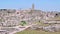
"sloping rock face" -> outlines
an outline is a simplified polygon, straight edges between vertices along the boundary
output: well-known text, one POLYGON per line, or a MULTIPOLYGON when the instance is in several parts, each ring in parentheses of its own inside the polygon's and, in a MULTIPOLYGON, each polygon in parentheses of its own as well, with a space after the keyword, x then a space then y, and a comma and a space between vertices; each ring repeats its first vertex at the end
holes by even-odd
POLYGON ((30 28, 30 29, 35 30, 42 30, 46 32, 60 32, 60 24, 55 24, 53 25, 46 26, 36 25, 32 25, 30 28))
POLYGON ((60 24, 53 24, 55 25, 51 25, 44 27, 43 28, 44 31, 56 32, 60 32, 60 24))

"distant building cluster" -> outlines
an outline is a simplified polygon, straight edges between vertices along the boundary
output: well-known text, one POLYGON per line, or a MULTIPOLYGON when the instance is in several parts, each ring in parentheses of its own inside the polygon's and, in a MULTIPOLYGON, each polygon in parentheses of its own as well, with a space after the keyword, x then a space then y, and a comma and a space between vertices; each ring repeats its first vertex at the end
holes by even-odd
MULTIPOLYGON (((21 21, 24 21, 28 24, 34 24, 32 23, 36 22, 40 21, 38 22, 43 21, 44 24, 57 24, 58 23, 59 24, 60 23, 60 19, 59 18, 57 19, 55 18, 60 17, 60 12, 45 12, 41 10, 37 10, 34 8, 34 4, 33 4, 31 9, 22 10, 10 9, 0 9, 0 26, 2 27, 12 27, 20 25, 21 21)), ((4 28, 1 29, 3 30, 4 28)), ((9 29, 8 28, 8 30, 9 30, 9 29)), ((4 31, 4 33, 5 33, 5 32, 4 31)))

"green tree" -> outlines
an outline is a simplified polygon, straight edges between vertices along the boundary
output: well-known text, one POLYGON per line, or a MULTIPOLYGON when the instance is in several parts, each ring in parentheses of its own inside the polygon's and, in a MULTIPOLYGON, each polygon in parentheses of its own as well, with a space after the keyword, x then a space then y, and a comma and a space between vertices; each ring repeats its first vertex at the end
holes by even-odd
POLYGON ((20 25, 24 26, 25 24, 26 26, 26 21, 21 21, 20 25))

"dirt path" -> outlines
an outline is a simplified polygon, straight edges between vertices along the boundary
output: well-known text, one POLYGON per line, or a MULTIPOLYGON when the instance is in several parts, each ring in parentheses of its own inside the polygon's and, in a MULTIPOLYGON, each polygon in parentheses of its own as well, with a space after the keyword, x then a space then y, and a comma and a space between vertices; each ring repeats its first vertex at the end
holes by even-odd
POLYGON ((15 31, 10 33, 10 34, 14 34, 14 33, 22 31, 28 28, 29 27, 33 26, 32 25, 22 26, 19 25, 19 26, 14 27, 16 28, 20 31, 15 31), (22 27, 24 28, 19 28, 22 27))

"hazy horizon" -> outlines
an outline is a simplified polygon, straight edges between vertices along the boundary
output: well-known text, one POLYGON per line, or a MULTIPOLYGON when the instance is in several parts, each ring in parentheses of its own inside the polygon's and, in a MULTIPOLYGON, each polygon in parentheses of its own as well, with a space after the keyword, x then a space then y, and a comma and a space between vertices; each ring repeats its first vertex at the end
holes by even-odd
POLYGON ((31 8, 31 7, 34 2, 35 5, 35 9, 43 10, 48 11, 60 11, 60 6, 59 8, 60 4, 60 0, 0 0, 0 9, 19 9, 19 8, 23 9, 27 9, 31 8))

